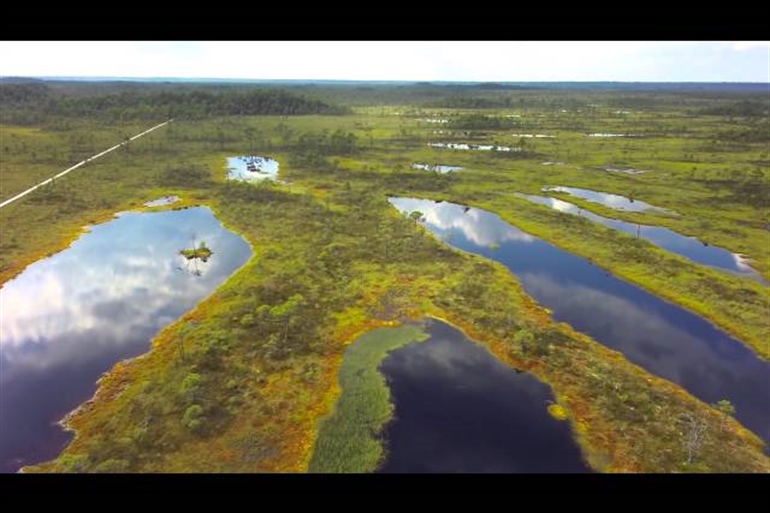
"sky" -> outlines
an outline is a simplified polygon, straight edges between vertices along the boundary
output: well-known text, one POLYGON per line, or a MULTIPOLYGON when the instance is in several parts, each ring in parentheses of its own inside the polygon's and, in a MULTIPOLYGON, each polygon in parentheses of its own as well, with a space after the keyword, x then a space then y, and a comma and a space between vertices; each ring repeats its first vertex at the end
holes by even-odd
POLYGON ((770 42, 746 41, 724 42, 545 41, 523 42, 488 41, 466 42, 348 41, 156 42, 0 41, 0 76, 76 76, 283 79, 442 81, 527 81, 770 82, 770 42))

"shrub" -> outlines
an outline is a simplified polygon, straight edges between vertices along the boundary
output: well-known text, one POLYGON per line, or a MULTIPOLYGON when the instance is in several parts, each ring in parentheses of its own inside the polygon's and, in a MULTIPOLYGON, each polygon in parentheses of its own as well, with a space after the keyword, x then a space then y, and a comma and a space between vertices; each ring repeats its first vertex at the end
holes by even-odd
POLYGON ((197 397, 203 382, 203 378, 200 374, 192 372, 185 377, 180 388, 180 392, 188 402, 193 402, 197 397))
POLYGON ((129 468, 129 463, 127 460, 119 459, 109 459, 97 465, 94 469, 94 472, 99 473, 126 473, 129 468))
POLYGON ((201 430, 204 419, 203 413, 204 413, 203 407, 197 404, 193 404, 186 409, 182 421, 183 425, 189 429, 189 430, 197 432, 201 430))
POLYGON ((60 457, 59 462, 63 471, 69 473, 81 473, 87 470, 89 462, 88 456, 84 454, 65 454, 60 457))

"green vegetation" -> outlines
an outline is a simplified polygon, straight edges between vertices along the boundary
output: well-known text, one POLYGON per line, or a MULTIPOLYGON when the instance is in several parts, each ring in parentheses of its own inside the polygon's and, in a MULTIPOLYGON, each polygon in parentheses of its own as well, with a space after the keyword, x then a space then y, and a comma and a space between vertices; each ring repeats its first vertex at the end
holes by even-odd
POLYGON ((346 109, 282 90, 215 90, 123 92, 84 96, 69 94, 67 90, 58 91, 42 83, 11 83, 0 86, 0 94, 5 122, 24 125, 38 122, 42 119, 57 116, 69 117, 96 116, 118 120, 178 117, 188 119, 200 119, 213 116, 275 115, 328 114, 344 114, 346 109))
POLYGON ((193 244, 194 247, 180 250, 180 254, 184 256, 188 260, 196 259, 200 259, 205 262, 208 260, 213 253, 211 249, 207 247, 205 241, 201 241, 197 247, 193 244))
POLYGON ((689 309, 713 321, 727 331, 735 335, 765 359, 770 358, 770 324, 768 320, 770 298, 766 287, 748 278, 737 277, 697 264, 659 248, 648 242, 593 223, 589 220, 534 205, 525 205, 526 200, 515 198, 495 198, 490 200, 466 201, 470 204, 494 211, 504 219, 529 232, 574 253, 584 256, 616 275, 638 284, 660 296, 679 303, 689 309))
POLYGON ((512 118, 506 118, 499 116, 493 116, 482 114, 470 114, 454 117, 448 127, 455 129, 496 129, 494 130, 511 129, 516 127, 521 123, 512 118))
MULTIPOLYGON (((628 362, 622 355, 559 323, 524 293, 518 281, 501 265, 456 251, 426 233, 418 219, 398 215, 385 199, 387 193, 454 201, 489 209, 521 228, 591 260, 615 274, 697 312, 737 335, 766 357, 770 314, 770 289, 745 279, 700 266, 632 237, 514 198, 513 192, 537 193, 545 185, 575 186, 627 195, 678 212, 679 216, 617 212, 593 203, 574 201, 602 215, 661 225, 746 255, 765 277, 770 277, 770 203, 762 193, 770 182, 768 146, 747 136, 719 137, 762 130, 762 116, 733 107, 744 100, 765 105, 762 95, 740 92, 536 90, 419 85, 408 87, 312 87, 313 95, 327 105, 346 103, 351 110, 346 115, 248 116, 202 107, 0 211, 0 284, 40 257, 64 248, 87 226, 161 195, 177 195, 183 199, 165 209, 204 203, 252 245, 255 257, 212 295, 158 335, 149 354, 117 365, 100 383, 98 396, 67 420, 78 435, 57 460, 26 470, 81 472, 122 471, 304 471, 309 469, 320 426, 341 393, 338 379, 346 346, 364 332, 405 319, 432 315, 451 322, 509 364, 531 372, 555 391, 560 409, 550 411, 568 419, 590 465, 604 472, 769 472, 770 466, 761 441, 721 407, 712 407, 628 362), (225 182, 225 156, 268 153, 281 163, 281 177, 290 184, 225 182), (479 117, 510 120, 516 132, 556 135, 554 139, 514 139, 508 128, 458 129, 420 120, 479 117), (520 155, 435 149, 430 141, 527 146, 520 155), (410 168, 415 161, 464 166, 461 173, 436 174, 410 168), (606 164, 647 170, 638 176, 601 171, 606 164), (629 133, 644 137, 589 138, 586 133, 629 133)), ((1 197, 7 197, 152 124, 127 106, 124 122, 118 121, 122 103, 118 107, 47 114, 42 109, 4 108, 0 127, 1 197)), ((53 84, 43 96, 69 95, 75 104, 97 105, 97 98, 123 94, 122 86, 53 84)), ((169 91, 149 85, 133 98, 160 98, 169 91)), ((338 464, 319 453, 311 468, 332 468, 338 464)), ((169 105, 159 100, 152 113, 167 115, 169 105)), ((188 103, 201 85, 179 93, 188 103)), ((310 86, 296 86, 290 93, 307 94, 310 86)), ((232 87, 233 94, 247 95, 248 87, 232 87)))
POLYGON ((370 472, 375 470, 385 457, 381 432, 391 418, 394 407, 390 399, 390 392, 384 377, 379 370, 379 366, 389 352, 410 343, 425 341, 429 336, 414 326, 403 326, 396 328, 379 328, 362 335, 346 350, 339 374, 339 382, 342 392, 332 412, 320 421, 318 436, 309 468, 310 472, 370 472))
MULTIPOLYGON (((674 419, 689 412, 710 425, 719 426, 724 416, 666 381, 652 377, 607 348, 553 321, 523 293, 516 279, 500 265, 448 249, 411 220, 395 214, 378 191, 339 192, 327 206, 307 195, 238 183, 225 185, 211 201, 220 218, 247 238, 257 250, 256 257, 207 300, 159 335, 150 354, 118 366, 101 382, 99 397, 68 421, 79 434, 62 457, 77 458, 83 470, 94 471, 101 462, 112 459, 126 460, 131 471, 298 471, 308 469, 319 419, 330 411, 337 394, 337 374, 346 345, 364 330, 408 316, 432 315, 449 320, 511 364, 530 371, 552 387, 569 413, 588 459, 595 468, 611 471, 765 471, 769 468, 760 440, 729 418, 726 430, 709 429, 694 460, 688 465, 688 448, 674 419), (192 373, 206 378, 191 395, 184 383, 192 373), (296 311, 287 322, 284 310, 296 311), (176 349, 184 341, 184 358, 176 349)), ((66 470, 55 461, 37 470, 66 470)))

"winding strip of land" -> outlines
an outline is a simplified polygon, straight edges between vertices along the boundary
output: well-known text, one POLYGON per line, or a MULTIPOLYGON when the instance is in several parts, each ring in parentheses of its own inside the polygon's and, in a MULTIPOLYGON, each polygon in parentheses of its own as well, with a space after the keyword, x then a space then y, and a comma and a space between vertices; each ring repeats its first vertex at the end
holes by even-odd
POLYGON ((173 121, 173 118, 166 121, 149 129, 123 141, 110 148, 95 155, 91 156, 54 176, 0 203, 0 209, 22 198, 37 189, 48 184, 91 161, 92 161, 118 148, 127 144, 132 141, 153 131, 173 121))

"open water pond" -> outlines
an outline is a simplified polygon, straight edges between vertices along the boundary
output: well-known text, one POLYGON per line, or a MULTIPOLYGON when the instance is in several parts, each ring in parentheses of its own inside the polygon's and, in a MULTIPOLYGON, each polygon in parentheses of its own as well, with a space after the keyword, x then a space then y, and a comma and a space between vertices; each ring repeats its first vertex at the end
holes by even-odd
POLYGON ((72 437, 57 424, 63 417, 94 394, 97 379, 117 362, 147 352, 153 337, 165 326, 174 321, 213 291, 250 258, 251 249, 244 239, 224 228, 208 208, 198 207, 183 210, 145 213, 125 212, 109 222, 93 226, 67 249, 30 265, 18 276, 0 288, 0 472, 15 472, 22 466, 48 460, 57 456, 72 437), (204 262, 199 259, 188 260, 179 254, 180 249, 191 247, 193 236, 197 242, 204 242, 214 253, 204 262))
POLYGON ((639 212, 658 212, 663 213, 668 212, 666 209, 654 206, 642 201, 620 195, 573 187, 557 186, 547 187, 541 189, 545 192, 561 192, 596 203, 598 203, 613 209, 626 211, 639 212))
POLYGON ((709 245, 694 237, 685 236, 664 227, 640 224, 604 217, 584 209, 574 204, 556 198, 522 194, 516 194, 516 196, 551 208, 566 213, 581 216, 610 228, 622 231, 636 237, 642 238, 661 248, 689 259, 694 262, 739 275, 750 277, 766 285, 767 281, 749 265, 746 258, 741 255, 719 247, 709 245))
POLYGON ((144 206, 149 207, 165 206, 166 205, 172 204, 179 200, 179 196, 173 195, 171 196, 166 196, 144 203, 144 206))
POLYGON ((429 146, 437 148, 441 148, 461 150, 499 151, 504 152, 519 152, 521 148, 496 145, 482 145, 466 143, 429 143, 429 146))
POLYGON ((228 179, 247 181, 259 181, 267 179, 273 180, 277 180, 279 168, 279 164, 276 160, 266 157, 249 155, 230 157, 227 159, 228 179))
POLYGON ((569 323, 577 330, 622 353, 631 361, 653 373, 679 384, 697 397, 709 403, 726 398, 734 404, 738 420, 766 441, 770 441, 770 363, 762 361, 748 348, 701 317, 614 276, 585 259, 572 254, 512 226, 493 213, 452 203, 410 198, 390 198, 389 202, 402 212, 422 211, 425 227, 454 247, 498 261, 510 269, 519 279, 527 293, 552 312, 555 320, 569 323))
POLYGON ((591 471, 582 460, 580 449, 572 438, 569 423, 555 419, 547 411, 548 404, 555 400, 550 388, 528 373, 520 372, 501 362, 483 347, 466 338, 462 332, 443 322, 430 320, 423 329, 429 336, 428 340, 407 345, 390 353, 380 367, 387 380, 395 408, 394 419, 384 431, 389 453, 380 472, 571 472, 591 471))
POLYGON ((453 172, 462 170, 463 168, 459 166, 455 166, 435 164, 416 163, 411 166, 415 169, 438 172, 443 173, 453 172))

